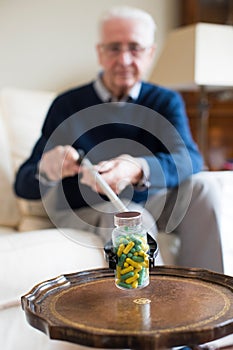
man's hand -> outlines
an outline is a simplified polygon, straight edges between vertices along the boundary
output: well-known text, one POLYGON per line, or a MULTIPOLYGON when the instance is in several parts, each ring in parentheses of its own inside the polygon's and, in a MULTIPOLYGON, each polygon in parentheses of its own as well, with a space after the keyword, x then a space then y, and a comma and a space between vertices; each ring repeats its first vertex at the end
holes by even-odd
POLYGON ((39 172, 45 173, 48 178, 52 181, 57 181, 69 176, 73 176, 79 173, 80 168, 77 162, 79 155, 77 151, 71 146, 67 145, 68 146, 58 146, 53 149, 49 151, 44 153, 39 164, 39 172))
MULTIPOLYGON (((106 181, 116 194, 119 194, 127 185, 131 184, 135 185, 139 182, 143 175, 143 172, 141 166, 137 160, 137 159, 127 154, 123 154, 113 159, 106 161, 101 162, 95 166, 95 170, 100 173, 104 180, 106 181)), ((82 166, 81 170, 82 176, 81 182, 91 187, 95 192, 103 193, 96 182, 92 175, 89 174, 88 169, 82 166)))

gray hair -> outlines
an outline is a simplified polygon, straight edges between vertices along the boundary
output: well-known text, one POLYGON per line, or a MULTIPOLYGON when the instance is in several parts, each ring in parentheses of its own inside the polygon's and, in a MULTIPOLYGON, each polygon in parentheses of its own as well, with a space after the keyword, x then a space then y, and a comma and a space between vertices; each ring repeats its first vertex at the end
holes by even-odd
POLYGON ((112 19, 116 18, 134 20, 138 20, 145 24, 145 26, 147 26, 150 39, 150 44, 153 44, 156 30, 156 24, 153 18, 150 14, 143 10, 138 8, 127 6, 117 6, 110 9, 103 14, 100 19, 99 24, 99 36, 101 35, 101 31, 104 24, 106 22, 112 19))

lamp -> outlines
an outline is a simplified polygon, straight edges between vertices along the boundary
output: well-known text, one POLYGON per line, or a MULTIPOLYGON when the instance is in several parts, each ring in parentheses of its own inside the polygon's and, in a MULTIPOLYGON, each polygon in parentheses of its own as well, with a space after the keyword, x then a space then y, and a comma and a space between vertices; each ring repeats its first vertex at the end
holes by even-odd
POLYGON ((207 90, 218 90, 233 86, 233 27, 229 25, 224 25, 204 23, 198 23, 196 24, 178 28, 170 33, 162 51, 156 63, 150 79, 151 82, 182 91, 192 91, 199 90, 200 94, 199 103, 199 113, 198 144, 206 162, 207 138, 209 110, 207 90))

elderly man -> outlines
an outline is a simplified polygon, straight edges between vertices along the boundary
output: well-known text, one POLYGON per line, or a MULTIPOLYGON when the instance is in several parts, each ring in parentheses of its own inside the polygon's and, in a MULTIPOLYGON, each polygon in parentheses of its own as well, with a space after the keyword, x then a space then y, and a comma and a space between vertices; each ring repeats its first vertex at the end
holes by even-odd
POLYGON ((42 129, 42 134, 35 146, 30 157, 20 168, 16 178, 15 189, 17 195, 27 199, 46 198, 45 204, 53 222, 58 226, 90 230, 100 234, 106 242, 113 225, 113 208, 85 167, 77 163, 79 156, 77 150, 82 148, 95 165, 95 168, 114 191, 124 199, 127 206, 142 211, 146 226, 151 230, 173 231, 180 237, 181 243, 177 264, 181 265, 207 268, 217 271, 223 271, 218 217, 217 194, 199 173, 203 168, 202 158, 191 136, 183 102, 179 94, 159 86, 146 83, 142 79, 153 60, 156 47, 154 43, 155 23, 150 15, 139 9, 124 7, 118 7, 109 10, 101 19, 99 27, 99 41, 96 47, 98 59, 102 70, 94 81, 59 95, 51 105, 42 129))

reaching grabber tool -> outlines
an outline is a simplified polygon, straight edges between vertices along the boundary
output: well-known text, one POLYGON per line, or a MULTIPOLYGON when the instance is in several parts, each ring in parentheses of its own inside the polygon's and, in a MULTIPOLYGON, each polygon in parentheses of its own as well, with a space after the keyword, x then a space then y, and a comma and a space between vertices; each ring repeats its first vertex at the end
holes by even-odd
MULTIPOLYGON (((78 150, 79 157, 77 162, 88 169, 90 174, 95 180, 104 193, 119 212, 128 212, 128 209, 121 200, 98 172, 96 171, 94 166, 89 159, 85 156, 85 152, 79 148, 78 150)), ((106 243, 104 247, 105 257, 106 261, 108 262, 111 269, 115 269, 118 259, 117 255, 114 251, 112 240, 111 240, 106 243)), ((158 246, 156 241, 147 231, 147 240, 149 247, 149 252, 148 252, 150 267, 153 267, 155 264, 155 259, 158 253, 158 246)))
POLYGON ((90 174, 94 179, 99 186, 118 211, 124 212, 129 210, 127 208, 120 199, 111 188, 103 178, 95 169, 93 165, 88 158, 85 157, 85 154, 83 150, 78 150, 79 156, 78 163, 81 164, 82 162, 82 166, 84 166, 88 169, 90 174))

